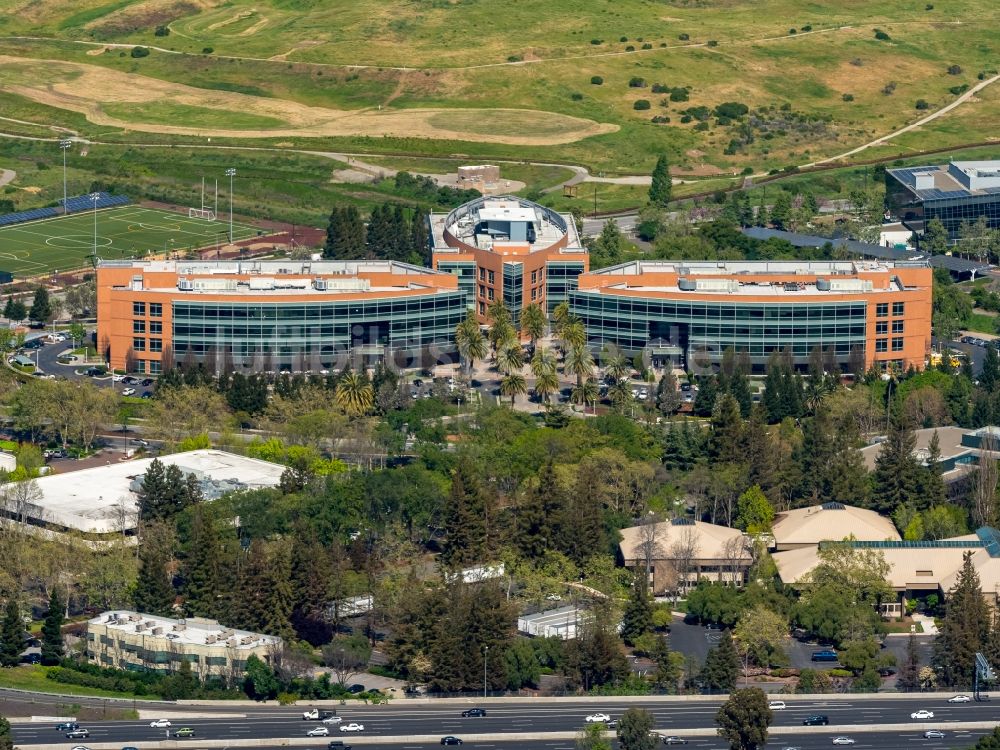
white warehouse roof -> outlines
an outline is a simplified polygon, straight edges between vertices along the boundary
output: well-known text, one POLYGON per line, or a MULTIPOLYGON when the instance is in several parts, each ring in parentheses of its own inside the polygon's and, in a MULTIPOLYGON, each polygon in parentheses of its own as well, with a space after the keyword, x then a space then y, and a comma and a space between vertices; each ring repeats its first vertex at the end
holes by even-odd
MULTIPOLYGON (((27 518, 75 530, 94 533, 121 532, 123 509, 126 515, 126 529, 135 528, 138 503, 131 484, 142 477, 154 459, 150 458, 127 461, 60 474, 45 476, 35 480, 42 497, 27 510, 27 518)), ((285 466, 212 449, 203 449, 158 457, 163 466, 177 465, 184 475, 194 473, 198 478, 218 482, 232 481, 234 488, 241 487, 252 489, 277 486, 285 466)))

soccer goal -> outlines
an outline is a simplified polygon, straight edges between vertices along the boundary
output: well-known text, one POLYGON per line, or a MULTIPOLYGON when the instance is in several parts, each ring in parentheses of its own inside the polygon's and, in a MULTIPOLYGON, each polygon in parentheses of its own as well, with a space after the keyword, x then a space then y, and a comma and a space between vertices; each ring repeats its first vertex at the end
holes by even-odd
POLYGON ((189 208, 189 218, 194 218, 212 221, 216 221, 216 214, 214 210, 205 208, 193 208, 189 208))

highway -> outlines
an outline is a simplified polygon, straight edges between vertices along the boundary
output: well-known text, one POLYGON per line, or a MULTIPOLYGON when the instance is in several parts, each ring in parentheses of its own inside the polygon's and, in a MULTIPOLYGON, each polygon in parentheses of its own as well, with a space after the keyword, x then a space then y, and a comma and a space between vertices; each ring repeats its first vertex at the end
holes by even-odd
MULTIPOLYGON (((629 706, 648 708, 655 718, 658 732, 713 730, 715 713, 721 700, 710 698, 667 702, 637 697, 628 699, 608 699, 607 704, 592 700, 559 702, 543 701, 484 703, 489 715, 483 718, 461 718, 461 710, 477 704, 473 701, 399 702, 391 705, 367 706, 355 703, 331 708, 347 722, 361 722, 366 728, 361 734, 339 732, 336 726, 330 726, 330 738, 371 742, 379 737, 403 739, 416 736, 471 735, 491 735, 501 742, 504 734, 578 733, 587 714, 604 711, 616 719, 629 706)), ((837 726, 864 725, 911 735, 917 733, 910 712, 927 708, 935 713, 934 719, 920 723, 926 728, 948 729, 959 722, 987 722, 1000 720, 999 706, 991 703, 948 704, 942 696, 891 698, 858 695, 841 698, 812 697, 802 700, 787 698, 788 708, 775 712, 774 727, 794 732, 808 714, 825 714, 830 720, 830 728, 809 728, 832 736, 838 734, 837 726)), ((321 724, 300 718, 305 707, 231 706, 228 716, 213 717, 198 707, 173 706, 162 711, 173 723, 171 730, 186 726, 195 730, 196 740, 305 739, 307 732, 321 724), (185 713, 203 718, 179 718, 185 713)), ((166 730, 148 727, 156 709, 143 708, 143 719, 111 722, 87 722, 81 725, 92 733, 84 743, 115 743, 134 745, 166 739, 166 730)), ((14 726, 14 741, 19 746, 61 742, 61 737, 52 724, 20 723, 14 726)), ((859 745, 872 739, 870 732, 858 736, 859 745)), ((935 745, 921 738, 921 744, 935 745)))

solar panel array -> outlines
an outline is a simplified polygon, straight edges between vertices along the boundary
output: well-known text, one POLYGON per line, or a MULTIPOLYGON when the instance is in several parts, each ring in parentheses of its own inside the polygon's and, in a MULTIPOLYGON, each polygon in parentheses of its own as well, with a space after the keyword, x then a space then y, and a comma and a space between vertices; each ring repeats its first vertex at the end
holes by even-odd
POLYGON ((825 541, 820 542, 820 549, 832 546, 845 546, 855 549, 936 549, 948 548, 961 549, 977 549, 989 546, 980 539, 975 540, 906 540, 902 541, 890 540, 881 541, 863 540, 825 541))
MULTIPOLYGON (((941 171, 937 166, 918 166, 916 167, 906 167, 887 170, 887 172, 909 188, 923 200, 935 200, 968 197, 974 193, 963 187, 955 190, 942 190, 936 187, 924 189, 916 189, 916 174, 941 171)), ((976 190, 974 194, 992 194, 1000 192, 1000 188, 991 187, 976 190)))
MULTIPOLYGON (((46 207, 0 215, 0 226, 5 226, 58 216, 62 213, 57 207, 46 207)), ((94 201, 89 194, 68 198, 66 202, 66 213, 75 213, 87 210, 94 210, 94 201)), ((106 208, 125 205, 130 202, 129 197, 122 195, 115 195, 105 192, 99 192, 96 208, 106 208)))

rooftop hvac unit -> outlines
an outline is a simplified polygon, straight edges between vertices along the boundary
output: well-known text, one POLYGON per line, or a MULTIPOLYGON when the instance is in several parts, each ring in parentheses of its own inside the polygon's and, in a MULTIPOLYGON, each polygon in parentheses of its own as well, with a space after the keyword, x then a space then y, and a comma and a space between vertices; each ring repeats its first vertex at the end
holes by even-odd
POLYGON ((183 291, 193 291, 193 282, 189 279, 182 278, 178 279, 177 286, 178 290, 183 291))
POLYGON ((695 280, 684 278, 678 278, 678 288, 683 291, 695 291, 697 288, 697 283, 695 280))
POLYGON ((153 636, 163 635, 164 631, 163 627, 157 626, 159 627, 154 627, 151 632, 153 636))
POLYGON ((326 279, 320 278, 315 278, 314 281, 314 286, 315 290, 320 291, 326 291, 327 287, 327 283, 326 279))
POLYGON ((129 614, 128 619, 129 621, 136 622, 140 621, 142 618, 141 614, 135 613, 131 613, 133 614, 129 614))
POLYGON ((215 634, 210 634, 206 636, 206 644, 215 644, 219 637, 215 634))
POLYGON ((255 637, 250 636, 241 637, 239 642, 241 646, 250 645, 255 641, 255 637))
POLYGON ((173 631, 178 632, 186 630, 186 624, 184 623, 178 623, 173 626, 173 631))

